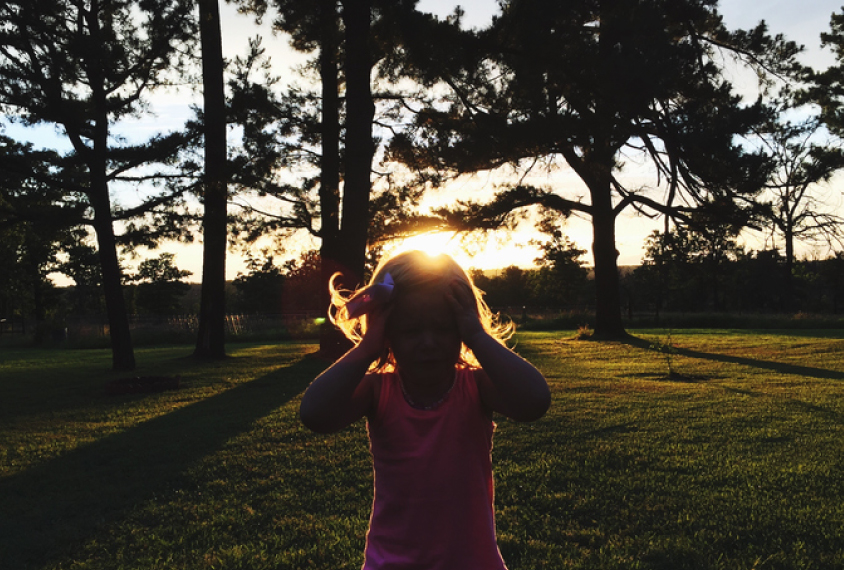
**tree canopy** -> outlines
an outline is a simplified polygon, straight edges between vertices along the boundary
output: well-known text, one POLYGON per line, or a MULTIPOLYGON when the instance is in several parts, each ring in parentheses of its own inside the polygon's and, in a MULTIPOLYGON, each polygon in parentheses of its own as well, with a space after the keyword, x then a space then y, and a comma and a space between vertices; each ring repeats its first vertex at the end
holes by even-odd
POLYGON ((787 77, 801 70, 795 59, 800 48, 782 37, 769 35, 764 23, 751 30, 727 30, 713 0, 584 0, 562 3, 549 0, 509 0, 502 3, 502 12, 487 30, 462 35, 448 66, 438 68, 439 77, 451 88, 446 101, 418 112, 414 132, 394 138, 392 155, 415 168, 470 172, 512 164, 532 168, 563 165, 575 172, 587 189, 581 197, 579 189, 504 184, 494 201, 484 204, 464 204, 450 218, 477 224, 502 223, 513 210, 537 204, 558 212, 563 218, 576 211, 591 218, 597 298, 596 334, 611 336, 625 334, 621 323, 614 223, 621 212, 629 207, 649 216, 665 215, 689 224, 696 209, 717 209, 719 217, 730 215, 738 225, 745 222, 769 169, 765 156, 742 145, 740 139, 765 120, 770 110, 760 101, 743 102, 729 81, 728 65, 747 66, 766 80, 787 77), (627 183, 623 172, 630 156, 648 159, 653 179, 644 185, 627 183))

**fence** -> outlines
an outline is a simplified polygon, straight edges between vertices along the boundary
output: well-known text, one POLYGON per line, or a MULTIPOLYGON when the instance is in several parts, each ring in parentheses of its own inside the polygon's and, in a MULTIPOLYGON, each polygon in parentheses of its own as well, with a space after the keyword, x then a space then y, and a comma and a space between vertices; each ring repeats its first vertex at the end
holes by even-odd
MULTIPOLYGON (((228 314, 225 319, 227 335, 236 337, 269 334, 283 338, 293 338, 315 336, 318 332, 320 314, 309 312, 279 314, 228 314)), ((133 315, 129 317, 130 328, 134 338, 142 339, 146 337, 159 338, 163 341, 184 340, 194 339, 200 322, 197 314, 163 316, 133 315)), ((70 340, 97 337, 108 337, 109 327, 105 317, 95 316, 68 317, 64 335, 70 340)))
POLYGON ((0 319, 0 336, 12 334, 26 334, 26 321, 22 318, 15 318, 13 317, 8 319, 4 318, 0 319))

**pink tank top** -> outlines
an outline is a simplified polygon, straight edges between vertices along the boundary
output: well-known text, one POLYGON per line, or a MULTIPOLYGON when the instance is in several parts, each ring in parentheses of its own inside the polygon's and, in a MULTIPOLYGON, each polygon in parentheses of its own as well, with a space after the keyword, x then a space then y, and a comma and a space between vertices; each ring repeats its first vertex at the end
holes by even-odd
POLYGON ((403 395, 398 374, 392 373, 382 374, 381 389, 376 413, 367 423, 375 477, 375 492, 362 570, 506 570, 496 542, 491 461, 492 439, 494 424, 484 411, 471 369, 459 369, 453 388, 444 401, 432 410, 421 410, 410 406, 403 395))

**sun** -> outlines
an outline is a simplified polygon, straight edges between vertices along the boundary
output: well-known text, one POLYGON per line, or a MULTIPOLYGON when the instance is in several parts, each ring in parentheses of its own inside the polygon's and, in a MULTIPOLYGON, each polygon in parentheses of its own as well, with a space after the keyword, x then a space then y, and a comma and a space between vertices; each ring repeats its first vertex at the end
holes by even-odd
POLYGON ((485 247, 471 253, 458 232, 438 231, 432 231, 411 236, 402 240, 398 240, 384 251, 387 256, 391 256, 408 251, 419 250, 433 257, 443 253, 449 255, 464 269, 475 268, 491 268, 499 266, 502 262, 501 250, 496 247, 485 247))
POLYGON ((406 238, 397 244, 392 252, 394 254, 402 253, 407 251, 418 250, 423 252, 431 256, 435 256, 444 253, 454 256, 461 252, 460 240, 456 238, 456 234, 449 232, 429 232, 427 233, 419 234, 406 238))
POLYGON ((536 233, 514 231, 502 236, 487 235, 474 237, 452 231, 432 231, 414 235, 386 245, 383 254, 388 258, 407 251, 420 250, 432 256, 444 253, 450 256, 464 269, 497 270, 510 266, 533 267, 535 258, 540 257, 542 253, 535 244, 536 233))

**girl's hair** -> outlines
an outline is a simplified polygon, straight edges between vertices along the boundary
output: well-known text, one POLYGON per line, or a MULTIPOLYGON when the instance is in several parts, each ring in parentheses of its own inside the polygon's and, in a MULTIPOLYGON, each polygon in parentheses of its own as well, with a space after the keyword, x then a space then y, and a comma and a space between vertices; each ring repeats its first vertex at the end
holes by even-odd
MULTIPOLYGON (((483 293, 474 284, 470 276, 449 256, 445 254, 431 256, 421 251, 414 250, 401 253, 386 260, 382 260, 373 275, 368 286, 383 283, 388 273, 394 282, 393 298, 406 292, 420 287, 445 286, 454 281, 459 281, 468 286, 474 295, 481 324, 488 333, 503 344, 513 334, 514 326, 513 322, 502 323, 497 314, 493 314, 483 299, 483 293)), ((329 284, 331 296, 330 320, 355 344, 359 343, 366 331, 367 323, 367 314, 351 317, 347 308, 347 304, 363 293, 366 287, 353 292, 337 289, 333 281, 340 276, 339 272, 333 276, 329 284)), ((395 361, 391 352, 387 348, 384 353, 369 369, 377 371, 386 371, 395 369, 395 361)), ((476 367, 480 366, 471 351, 463 344, 458 363, 464 366, 476 367)))

